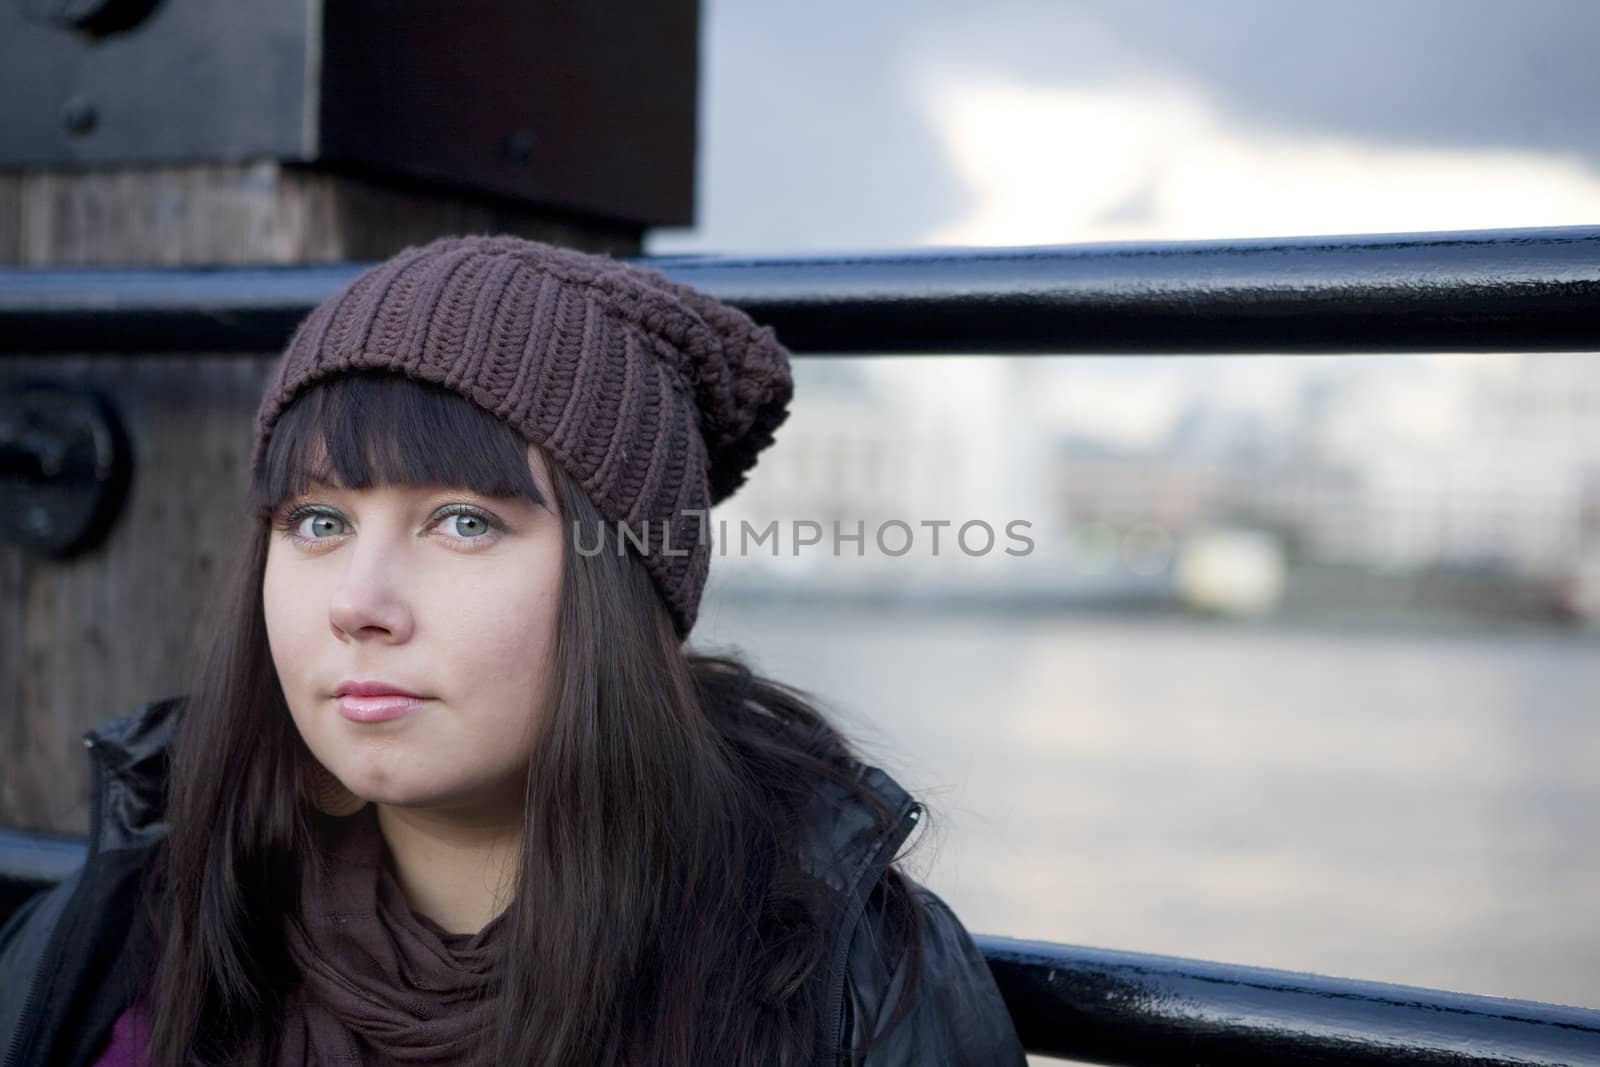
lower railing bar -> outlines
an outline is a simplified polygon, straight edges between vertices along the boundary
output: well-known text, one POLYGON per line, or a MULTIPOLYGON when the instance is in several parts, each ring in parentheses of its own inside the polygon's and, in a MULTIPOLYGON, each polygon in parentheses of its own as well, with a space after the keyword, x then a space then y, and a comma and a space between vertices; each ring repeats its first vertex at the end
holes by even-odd
POLYGON ((976 939, 998 981, 1023 1041, 1030 1051, 1087 1062, 1120 1065, 1188 1067, 1199 1064, 1409 1065, 1600 1064, 1600 1011, 1579 1008, 1145 954, 978 935, 976 939))
POLYGON ((84 862, 87 852, 85 839, 78 836, 49 834, 5 828, 0 830, 0 923, 33 894, 58 882, 84 862))

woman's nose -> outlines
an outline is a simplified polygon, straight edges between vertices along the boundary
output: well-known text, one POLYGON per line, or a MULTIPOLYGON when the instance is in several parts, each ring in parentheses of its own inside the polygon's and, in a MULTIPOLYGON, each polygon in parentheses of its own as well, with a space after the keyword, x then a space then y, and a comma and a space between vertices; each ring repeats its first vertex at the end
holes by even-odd
POLYGON ((330 603, 330 624, 336 635, 343 639, 365 640, 376 639, 400 644, 410 638, 414 625, 413 617, 402 588, 403 570, 394 553, 380 551, 375 547, 368 552, 358 543, 347 557, 348 562, 332 592, 330 603))

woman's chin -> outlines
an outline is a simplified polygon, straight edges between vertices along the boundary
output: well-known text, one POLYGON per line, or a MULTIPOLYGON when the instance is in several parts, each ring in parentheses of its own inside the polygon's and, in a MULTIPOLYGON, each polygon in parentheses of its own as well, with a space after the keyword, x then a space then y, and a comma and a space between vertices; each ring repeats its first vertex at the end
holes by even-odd
POLYGON ((347 786, 352 792, 375 805, 395 809, 445 812, 473 807, 471 794, 435 783, 388 781, 366 785, 358 781, 347 786))

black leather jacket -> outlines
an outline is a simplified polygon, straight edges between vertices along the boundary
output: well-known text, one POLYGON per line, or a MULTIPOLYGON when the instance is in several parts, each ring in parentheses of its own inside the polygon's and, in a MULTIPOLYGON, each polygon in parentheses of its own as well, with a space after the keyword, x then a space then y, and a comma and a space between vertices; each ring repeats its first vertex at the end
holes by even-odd
MULTIPOLYGON (((173 699, 141 706, 131 715, 102 724, 84 735, 92 770, 90 845, 85 864, 55 887, 28 900, 0 932, 0 1067, 32 1067, 49 1064, 88 1067, 103 1048, 115 1019, 141 991, 131 938, 141 872, 168 828, 163 820, 167 754, 182 701, 173 699)), ((919 806, 881 769, 862 766, 863 780, 898 813, 893 831, 857 841, 857 832, 872 822, 868 811, 842 793, 818 795, 813 871, 835 891, 831 962, 818 979, 827 983, 830 1026, 817 1067, 844 1063, 842 1045, 862 1045, 873 1022, 893 1008, 884 998, 899 982, 885 981, 874 957, 882 916, 869 900, 870 891, 914 826, 919 806)), ((868 1067, 955 1065, 1023 1065, 1025 1055, 988 967, 963 925, 937 895, 913 882, 926 904, 930 920, 924 944, 925 977, 905 1022, 863 1062, 868 1067)))

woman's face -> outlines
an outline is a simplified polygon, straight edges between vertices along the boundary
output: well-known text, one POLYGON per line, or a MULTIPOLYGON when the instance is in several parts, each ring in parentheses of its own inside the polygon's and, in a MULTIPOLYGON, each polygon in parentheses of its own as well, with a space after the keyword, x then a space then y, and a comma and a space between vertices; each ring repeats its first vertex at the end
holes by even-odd
POLYGON ((545 505, 440 488, 385 487, 356 491, 324 486, 284 503, 276 515, 263 581, 263 605, 272 658, 293 720, 313 755, 356 795, 376 803, 458 811, 519 810, 534 725, 543 713, 555 639, 562 556, 561 528, 548 468, 536 450, 529 449, 530 465, 545 505), (353 682, 404 691, 424 700, 339 693, 353 682))

